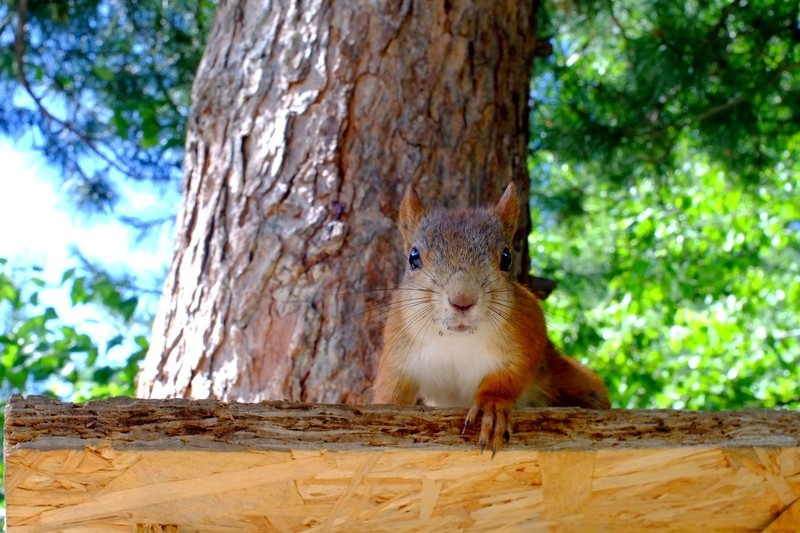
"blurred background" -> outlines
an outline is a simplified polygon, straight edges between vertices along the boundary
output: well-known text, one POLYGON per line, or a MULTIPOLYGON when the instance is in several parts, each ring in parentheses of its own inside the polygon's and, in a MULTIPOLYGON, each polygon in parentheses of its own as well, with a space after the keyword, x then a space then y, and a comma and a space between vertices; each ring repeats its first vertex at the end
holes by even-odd
MULTIPOLYGON (((564 351, 585 361, 607 381, 615 407, 717 409, 752 407, 800 408, 800 26, 797 1, 550 1, 540 3, 538 35, 552 47, 551 55, 538 59, 531 84, 530 153, 532 233, 530 239, 534 272, 560 283, 545 305, 553 335, 564 351)), ((135 376, 148 345, 149 330, 172 251, 172 229, 181 191, 183 147, 191 85, 213 17, 214 1, 96 0, 20 1, 0 5, 0 314, 0 398, 16 392, 47 394, 74 401, 133 393, 135 376)))

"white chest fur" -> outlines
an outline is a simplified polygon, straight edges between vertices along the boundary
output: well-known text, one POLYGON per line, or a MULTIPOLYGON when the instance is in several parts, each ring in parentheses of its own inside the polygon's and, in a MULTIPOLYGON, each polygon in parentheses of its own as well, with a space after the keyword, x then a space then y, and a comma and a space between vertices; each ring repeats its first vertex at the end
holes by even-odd
POLYGON ((440 336, 438 328, 430 328, 416 339, 406 359, 405 369, 408 374, 420 387, 420 394, 428 404, 443 406, 471 406, 479 384, 486 375, 500 368, 502 360, 495 342, 488 327, 484 325, 472 333, 444 333, 440 336))

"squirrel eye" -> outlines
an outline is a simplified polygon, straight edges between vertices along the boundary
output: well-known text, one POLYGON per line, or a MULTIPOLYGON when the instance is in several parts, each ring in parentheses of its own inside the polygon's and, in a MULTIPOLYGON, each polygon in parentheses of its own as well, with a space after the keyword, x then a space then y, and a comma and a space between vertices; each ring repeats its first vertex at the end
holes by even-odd
POLYGON ((422 263, 420 253, 416 247, 412 247, 409 257, 409 263, 413 271, 422 267, 422 263))
POLYGON ((500 270, 508 272, 511 268, 513 259, 511 254, 507 247, 502 251, 500 265, 500 270))

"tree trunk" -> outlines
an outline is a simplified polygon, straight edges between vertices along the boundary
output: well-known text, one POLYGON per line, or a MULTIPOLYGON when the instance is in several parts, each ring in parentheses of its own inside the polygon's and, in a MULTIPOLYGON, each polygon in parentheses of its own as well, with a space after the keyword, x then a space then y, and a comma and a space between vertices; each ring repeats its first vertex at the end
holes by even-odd
MULTIPOLYGON (((526 163, 528 96, 534 46, 534 3, 516 0, 371 1, 348 0, 296 2, 222 1, 193 87, 193 108, 186 145, 184 200, 178 216, 175 255, 168 274, 150 348, 139 381, 139 396, 241 400, 284 399, 323 402, 366 402, 381 342, 381 308, 390 298, 383 289, 395 286, 406 259, 393 220, 406 185, 413 182, 428 202, 451 206, 494 202, 512 178, 523 193, 529 189, 526 163)), ((527 258, 528 212, 523 210, 517 256, 527 258)), ((527 275, 527 259, 519 275, 527 275)))

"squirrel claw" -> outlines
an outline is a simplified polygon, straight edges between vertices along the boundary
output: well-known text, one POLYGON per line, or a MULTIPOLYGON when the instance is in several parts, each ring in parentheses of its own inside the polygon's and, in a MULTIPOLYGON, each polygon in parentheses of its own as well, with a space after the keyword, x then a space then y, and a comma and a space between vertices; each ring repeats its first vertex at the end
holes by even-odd
POLYGON ((473 421, 477 419, 477 417, 479 410, 477 406, 473 405, 469 410, 465 419, 464 425, 461 433, 464 434, 469 426, 471 425, 473 421))
POLYGON ((481 409, 476 404, 471 407, 467 416, 465 428, 474 420, 476 420, 478 412, 482 411, 481 426, 478 442, 482 453, 487 447, 491 447, 493 458, 501 447, 510 440, 510 434, 511 418, 510 407, 489 403, 481 409))

